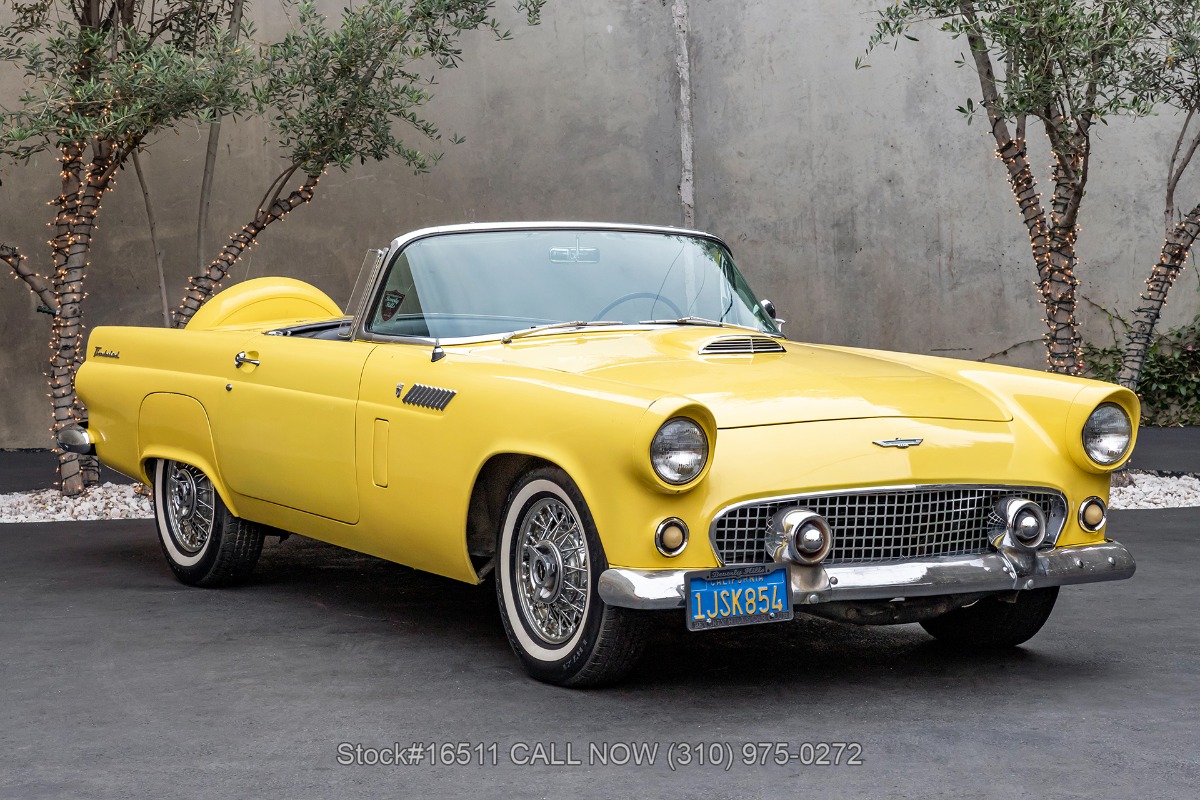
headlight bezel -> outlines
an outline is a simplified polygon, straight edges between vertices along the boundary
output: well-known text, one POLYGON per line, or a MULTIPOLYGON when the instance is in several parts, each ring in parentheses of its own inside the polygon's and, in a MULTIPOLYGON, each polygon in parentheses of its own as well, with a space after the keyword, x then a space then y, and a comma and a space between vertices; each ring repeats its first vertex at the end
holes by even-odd
POLYGON ((1088 415, 1080 429, 1080 440, 1084 453, 1090 461, 1100 467, 1107 469, 1115 468, 1119 464, 1129 455, 1134 437, 1133 421, 1129 413, 1121 404, 1109 400, 1097 405, 1088 415), (1117 435, 1123 435, 1125 440, 1119 452, 1113 457, 1106 459, 1097 452, 1096 441, 1101 437, 1113 435, 1113 432, 1097 431, 1093 429, 1106 425, 1112 425, 1111 421, 1098 421, 1094 426, 1092 421, 1097 419, 1098 414, 1110 415, 1110 411, 1116 411, 1119 415, 1119 420, 1123 423, 1124 431, 1117 435), (1091 441, 1089 441, 1089 428, 1093 428, 1091 441))
MULTIPOLYGON (((711 459, 712 445, 704 425, 687 415, 675 415, 663 422, 656 430, 650 441, 648 452, 651 470, 666 485, 676 489, 687 486, 702 478, 711 459), (655 453, 661 438, 667 435, 685 435, 690 434, 697 435, 703 448, 699 464, 694 469, 687 472, 665 470, 660 467, 659 459, 660 455, 655 453), (667 433, 669 427, 678 430, 681 426, 687 429, 687 433, 667 433)), ((675 447, 671 452, 681 452, 681 448, 675 447)))
POLYGON ((1128 462, 1136 446, 1140 416, 1140 402, 1133 392, 1125 388, 1093 381, 1089 381, 1075 396, 1066 415, 1062 441, 1066 452, 1074 463, 1084 472, 1096 475, 1110 474, 1128 462), (1084 446, 1082 431, 1087 420, 1096 409, 1106 403, 1112 403, 1121 408, 1130 419, 1132 434, 1124 455, 1113 463, 1105 465, 1092 460, 1084 446))

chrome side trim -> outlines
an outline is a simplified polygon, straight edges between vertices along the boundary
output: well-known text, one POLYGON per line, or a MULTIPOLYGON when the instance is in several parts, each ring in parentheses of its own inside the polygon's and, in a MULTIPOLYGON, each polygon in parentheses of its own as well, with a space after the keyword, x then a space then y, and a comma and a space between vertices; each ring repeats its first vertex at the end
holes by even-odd
MULTIPOLYGON (((900 598, 979 593, 990 593, 1125 579, 1133 575, 1137 566, 1127 549, 1118 542, 1108 541, 1101 544, 1058 548, 1037 554, 1028 573, 998 553, 936 558, 923 561, 820 567, 790 567, 790 583, 794 606, 801 606, 848 600, 889 600, 900 598)), ((611 567, 600 575, 598 587, 600 596, 608 605, 643 610, 677 609, 685 607, 685 570, 641 570, 611 567)))

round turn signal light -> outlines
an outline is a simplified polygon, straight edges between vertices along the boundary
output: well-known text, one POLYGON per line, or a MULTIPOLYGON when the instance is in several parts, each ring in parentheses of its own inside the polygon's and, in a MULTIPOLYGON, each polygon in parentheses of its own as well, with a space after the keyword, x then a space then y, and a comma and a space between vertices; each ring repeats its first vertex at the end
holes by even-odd
POLYGON ((686 524, 678 518, 670 518, 661 522, 656 531, 655 538, 655 546, 661 554, 668 557, 673 557, 682 552, 688 542, 688 530, 686 524))
POLYGON ((1106 523, 1106 504, 1099 497, 1090 497, 1081 504, 1079 514, 1080 525, 1086 530, 1093 532, 1098 530, 1106 523))

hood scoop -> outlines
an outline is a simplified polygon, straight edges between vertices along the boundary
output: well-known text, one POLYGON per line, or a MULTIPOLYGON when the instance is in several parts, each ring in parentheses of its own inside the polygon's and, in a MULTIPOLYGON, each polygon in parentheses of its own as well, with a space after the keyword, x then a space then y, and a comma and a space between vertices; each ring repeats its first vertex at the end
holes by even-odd
POLYGON ((782 353, 787 351, 777 340, 766 336, 740 335, 720 337, 705 344, 699 351, 699 355, 750 355, 762 353, 782 353))

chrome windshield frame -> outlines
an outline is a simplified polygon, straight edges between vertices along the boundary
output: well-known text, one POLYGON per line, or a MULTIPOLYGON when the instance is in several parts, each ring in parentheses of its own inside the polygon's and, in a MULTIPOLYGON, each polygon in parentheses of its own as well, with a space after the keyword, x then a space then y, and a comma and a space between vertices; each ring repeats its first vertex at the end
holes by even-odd
MULTIPOLYGON (((577 230, 611 232, 647 233, 689 237, 708 240, 720 246, 732 255, 732 250, 722 238, 707 232, 679 227, 633 224, 566 221, 469 223, 423 228, 404 234, 393 239, 373 276, 372 285, 364 295, 355 315, 353 339, 360 341, 432 345, 436 343, 443 345, 477 344, 498 341, 519 329, 477 336, 446 338, 377 334, 367 330, 368 309, 372 308, 380 290, 382 278, 403 250, 419 240, 445 235, 485 232, 577 230)), ((655 324, 631 324, 619 326, 603 326, 597 331, 647 330, 655 324)), ((579 332, 571 329, 564 329, 563 333, 579 332)), ((762 335, 773 335, 763 330, 762 335)))

